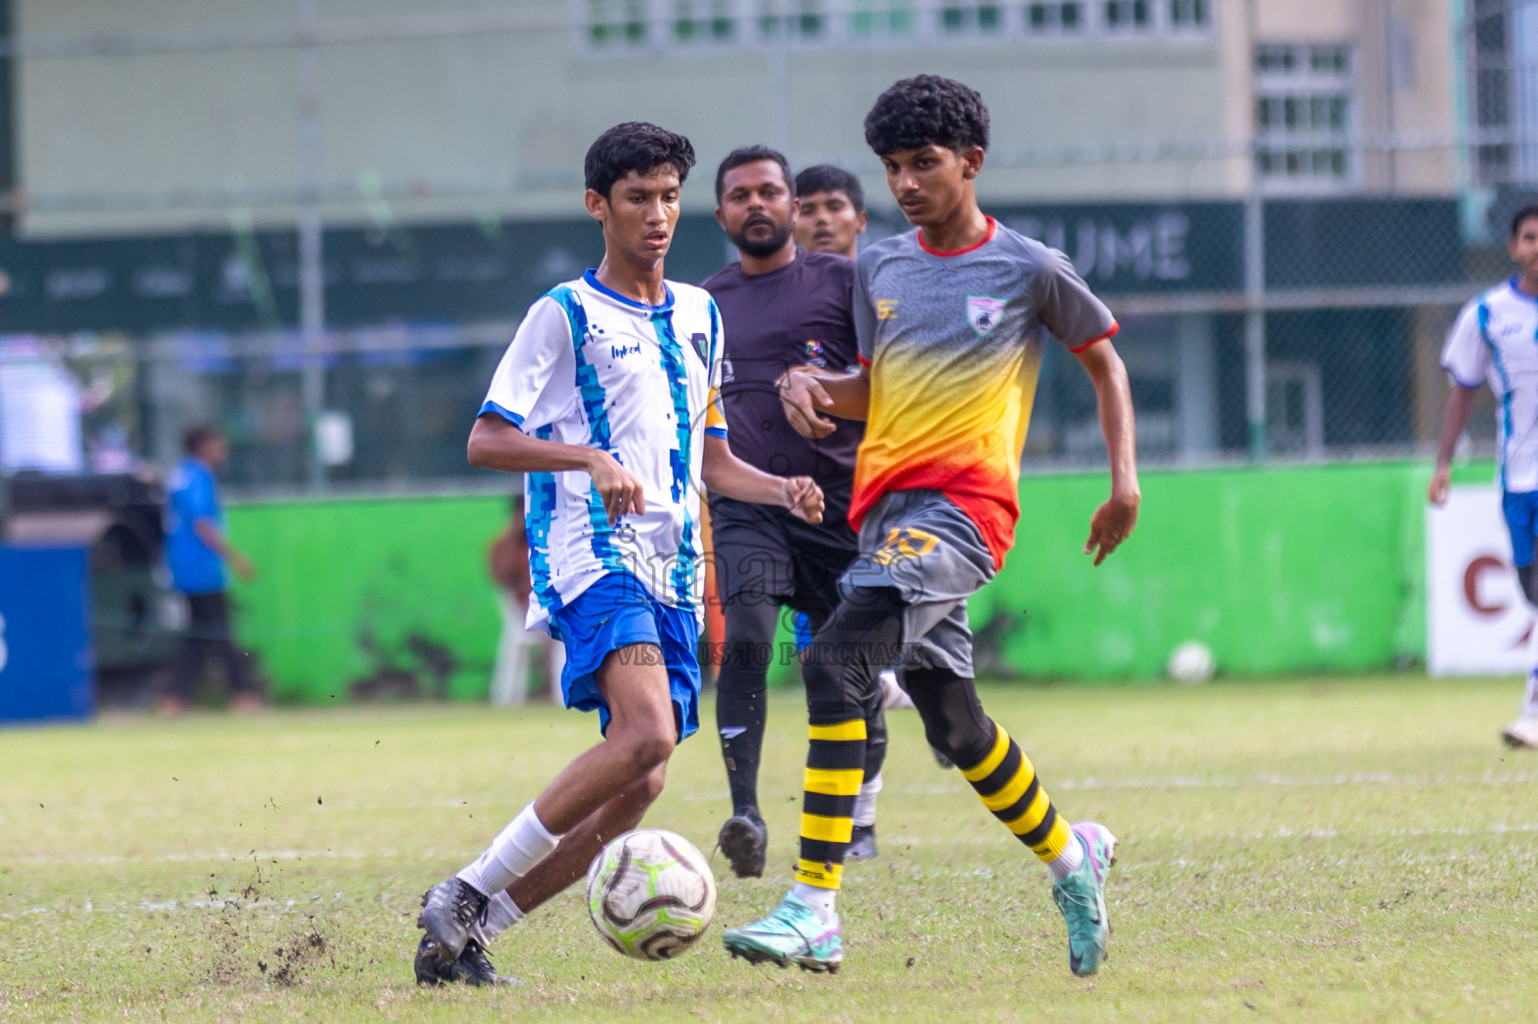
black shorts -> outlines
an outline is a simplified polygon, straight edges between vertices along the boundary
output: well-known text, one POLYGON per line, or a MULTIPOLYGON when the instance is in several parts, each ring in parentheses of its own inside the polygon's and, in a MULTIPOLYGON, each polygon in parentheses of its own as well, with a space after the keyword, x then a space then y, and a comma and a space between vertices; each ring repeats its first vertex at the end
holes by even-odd
POLYGON ((823 524, 811 525, 783 509, 714 496, 709 501, 718 593, 724 607, 749 603, 783 604, 808 615, 815 627, 827 619, 840 601, 839 579, 858 553, 858 537, 847 523, 848 487, 825 489, 827 504, 823 524))

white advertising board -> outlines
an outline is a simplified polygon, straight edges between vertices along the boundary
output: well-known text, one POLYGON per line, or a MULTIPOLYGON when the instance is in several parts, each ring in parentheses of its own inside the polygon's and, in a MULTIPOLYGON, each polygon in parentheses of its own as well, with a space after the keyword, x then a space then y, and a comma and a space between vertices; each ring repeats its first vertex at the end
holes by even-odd
POLYGON ((1428 647, 1427 666, 1432 675, 1525 675, 1531 666, 1529 642, 1534 616, 1523 598, 1513 569, 1509 533, 1502 513, 1500 488, 1490 485, 1452 487, 1446 507, 1429 507, 1426 514, 1428 647))

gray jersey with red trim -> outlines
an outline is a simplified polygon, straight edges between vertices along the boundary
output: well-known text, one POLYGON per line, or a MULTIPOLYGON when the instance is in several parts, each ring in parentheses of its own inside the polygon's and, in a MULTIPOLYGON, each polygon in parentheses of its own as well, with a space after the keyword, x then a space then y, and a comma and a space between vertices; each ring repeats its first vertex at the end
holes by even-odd
POLYGON ((982 244, 954 253, 941 253, 924 246, 917 230, 883 240, 867 248, 859 257, 854 308, 860 357, 871 363, 879 346, 926 347, 954 350, 986 339, 995 344, 1025 344, 1041 326, 1072 349, 1105 336, 1116 324, 1111 312, 1090 290, 1066 255, 990 219, 991 235, 982 244))
POLYGON ((871 397, 864 441, 858 454, 849 521, 857 527, 882 495, 898 490, 937 490, 945 495, 977 523, 999 565, 1011 544, 1018 513, 1019 464, 1041 362, 1043 328, 1076 350, 1115 331, 1115 322, 1108 308, 1088 289, 1066 256, 990 220, 988 235, 976 245, 954 253, 935 252, 924 245, 917 231, 876 243, 859 257, 854 291, 855 326, 860 356, 870 367, 871 397))

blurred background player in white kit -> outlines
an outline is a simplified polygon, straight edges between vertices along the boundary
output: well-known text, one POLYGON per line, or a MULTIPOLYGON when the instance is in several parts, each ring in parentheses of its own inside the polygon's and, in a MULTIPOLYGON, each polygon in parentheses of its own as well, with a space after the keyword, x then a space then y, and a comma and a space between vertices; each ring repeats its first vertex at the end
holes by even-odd
MULTIPOLYGON (((1427 493, 1432 505, 1441 506, 1447 502, 1452 456, 1467 423, 1479 388, 1487 383, 1497 398, 1498 464, 1504 514, 1510 533, 1514 566, 1526 601, 1538 607, 1538 581, 1535 577, 1535 538, 1538 534, 1538 346, 1533 343, 1538 334, 1538 204, 1528 204, 1513 216, 1507 251, 1519 268, 1513 278, 1482 293, 1461 310, 1442 352, 1441 363, 1450 378, 1451 390, 1441 434, 1436 465, 1427 493)), ((1519 718, 1504 728, 1501 735, 1509 746, 1538 748, 1538 630, 1534 630, 1532 644, 1534 657, 1519 718)))
POLYGON ((529 694, 531 665, 542 657, 546 682, 552 702, 562 701, 560 678, 564 662, 564 648, 542 631, 527 629, 526 618, 532 589, 523 498, 516 494, 511 500, 508 526, 493 542, 488 551, 489 574, 497 585, 497 600, 502 619, 502 627, 490 691, 490 702, 496 706, 522 706, 529 694))

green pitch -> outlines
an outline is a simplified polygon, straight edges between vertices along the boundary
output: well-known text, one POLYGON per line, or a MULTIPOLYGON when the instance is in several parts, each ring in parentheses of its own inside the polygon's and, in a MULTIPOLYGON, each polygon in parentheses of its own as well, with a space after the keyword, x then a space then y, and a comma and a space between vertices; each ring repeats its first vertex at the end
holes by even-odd
MULTIPOLYGON (((1045 874, 983 809, 957 774, 934 767, 913 712, 894 713, 877 862, 850 866, 842 904, 848 960, 836 978, 731 962, 719 946, 720 928, 759 916, 782 895, 794 855, 805 719, 792 692, 773 700, 763 789, 772 842, 769 878, 738 882, 714 855, 721 892, 716 923, 697 948, 675 963, 643 964, 617 956, 594 933, 578 886, 513 930, 491 951, 499 968, 524 982, 512 991, 418 990, 410 976, 418 894, 476 853, 562 761, 595 738, 595 718, 538 706, 513 713, 453 705, 270 714, 256 719, 111 720, 95 726, 0 733, 0 1021, 581 1021, 608 1020, 1327 1021, 1528 1019, 1538 1002, 1538 756, 1499 747, 1496 732, 1514 711, 1519 684, 1389 677, 1176 687, 988 688, 983 699, 1026 748, 1062 811, 1106 822, 1124 841, 1107 893, 1114 930, 1109 965, 1092 981, 1071 978, 1045 874)), ((709 854, 727 806, 717 746, 708 727, 675 755, 668 789, 647 822, 683 833, 709 854)))

